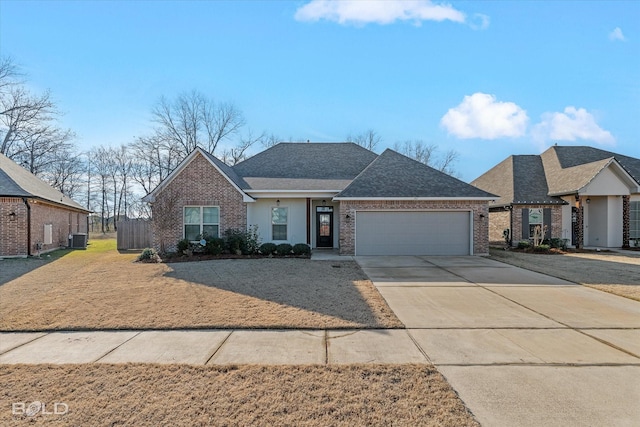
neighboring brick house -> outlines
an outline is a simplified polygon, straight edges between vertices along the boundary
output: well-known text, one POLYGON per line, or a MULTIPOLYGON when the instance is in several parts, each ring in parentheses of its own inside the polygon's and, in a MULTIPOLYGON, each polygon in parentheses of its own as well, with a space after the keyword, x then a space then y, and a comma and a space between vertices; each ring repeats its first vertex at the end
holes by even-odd
POLYGON ((490 242, 503 241, 503 231, 508 230, 510 242, 515 245, 521 240, 530 240, 535 226, 540 225, 546 228, 546 237, 566 239, 569 245, 579 247, 627 247, 631 244, 640 244, 640 159, 585 146, 553 146, 540 155, 518 155, 509 157, 472 182, 472 185, 500 196, 489 207, 490 242))
POLYGON ((153 214, 154 246, 160 250, 172 251, 180 239, 196 240, 203 234, 219 236, 228 228, 244 229, 255 225, 263 242, 284 243, 307 243, 313 248, 339 248, 341 254, 350 255, 483 255, 488 254, 488 204, 495 196, 391 150, 378 155, 353 143, 280 143, 230 168, 201 147, 193 151, 160 185, 143 199, 151 204, 153 214))
POLYGON ((89 211, 0 153, 0 257, 24 257, 46 252, 69 245, 69 235, 83 233, 87 233, 87 217, 89 211))

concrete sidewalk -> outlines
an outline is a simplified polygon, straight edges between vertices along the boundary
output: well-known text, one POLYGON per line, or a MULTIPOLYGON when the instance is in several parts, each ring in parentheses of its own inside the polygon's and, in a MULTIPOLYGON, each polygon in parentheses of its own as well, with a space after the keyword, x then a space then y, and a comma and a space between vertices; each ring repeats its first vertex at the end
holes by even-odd
POLYGON ((28 364, 49 363, 57 364, 76 363, 148 363, 224 364, 333 364, 366 363, 430 363, 407 330, 187 330, 165 331, 112 331, 25 333, 0 333, 0 364, 24 363, 28 364))

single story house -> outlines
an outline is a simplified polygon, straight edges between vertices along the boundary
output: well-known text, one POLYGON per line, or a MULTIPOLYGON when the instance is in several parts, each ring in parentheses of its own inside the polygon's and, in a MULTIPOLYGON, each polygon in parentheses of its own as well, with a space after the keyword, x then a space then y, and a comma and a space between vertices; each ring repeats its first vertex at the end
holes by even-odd
POLYGON ((200 148, 194 149, 162 183, 143 199, 151 204, 153 214, 154 246, 160 250, 173 250, 178 241, 184 238, 195 240, 199 234, 220 235, 228 228, 241 229, 256 226, 262 242, 285 243, 307 243, 313 248, 338 248, 343 255, 488 255, 488 204, 495 196, 391 150, 387 150, 379 155, 353 143, 280 143, 232 167, 200 148))
POLYGON ((577 247, 626 247, 640 243, 640 159, 586 146, 559 146, 555 145, 539 155, 517 155, 509 157, 472 182, 475 187, 501 196, 489 205, 490 241, 503 241, 503 231, 507 230, 512 244, 531 239, 536 226, 540 225, 546 229, 546 237, 566 239, 569 245, 577 247))
MULTIPOLYGON (((88 210, 8 158, 0 153, 0 257, 24 257, 46 252, 70 245, 70 236, 77 235, 86 245, 87 222, 88 210)), ((78 245, 77 241, 72 237, 72 245, 78 245)))

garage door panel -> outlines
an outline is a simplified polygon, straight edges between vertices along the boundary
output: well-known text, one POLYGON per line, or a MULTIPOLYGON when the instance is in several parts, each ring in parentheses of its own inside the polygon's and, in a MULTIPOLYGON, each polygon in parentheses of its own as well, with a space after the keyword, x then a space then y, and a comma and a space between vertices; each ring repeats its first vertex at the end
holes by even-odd
POLYGON ((470 247, 470 229, 469 212, 400 212, 387 211, 383 212, 357 212, 356 219, 356 255, 468 255, 470 247))

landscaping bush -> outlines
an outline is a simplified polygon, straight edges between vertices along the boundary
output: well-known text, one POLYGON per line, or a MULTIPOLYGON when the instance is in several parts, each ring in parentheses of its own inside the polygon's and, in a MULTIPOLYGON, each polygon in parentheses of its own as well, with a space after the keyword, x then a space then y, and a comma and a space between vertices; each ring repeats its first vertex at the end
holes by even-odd
POLYGON ((179 254, 181 255, 185 252, 184 251, 188 250, 191 244, 189 240, 187 239, 181 239, 177 244, 177 249, 179 254))
POLYGON ((261 254, 266 255, 268 256, 273 254, 276 252, 277 248, 276 244, 270 243, 265 243, 260 246, 259 251, 261 254))
POLYGON ((543 253, 548 253, 550 250, 550 245, 542 244, 533 248, 534 252, 543 253))
POLYGON ((553 238, 548 241, 546 241, 542 243, 547 244, 551 247, 549 248, 561 249, 565 250, 566 248, 566 243, 565 245, 566 240, 559 238, 553 238))
POLYGON ((291 245, 287 243, 281 243, 283 244, 278 244, 276 248, 276 254, 279 255, 287 255, 291 254, 292 250, 292 245, 291 245))
POLYGON ((156 262, 160 262, 160 258, 157 252, 152 248, 145 248, 142 252, 137 258, 138 261, 156 262))
POLYGON ((204 252, 209 255, 218 255, 222 253, 225 247, 225 242, 223 239, 214 237, 208 237, 204 239, 206 240, 205 250, 204 252))
POLYGON ((260 247, 260 240, 257 226, 251 226, 249 230, 233 229, 228 229, 224 232, 224 236, 226 243, 226 247, 230 253, 248 255, 257 253, 260 247))
POLYGON ((517 248, 520 249, 527 249, 531 246, 529 241, 527 240, 522 240, 518 242, 517 248))
POLYGON ((304 243, 298 243, 293 246, 292 250, 295 255, 307 255, 311 253, 311 249, 310 249, 309 245, 308 245, 304 243))

